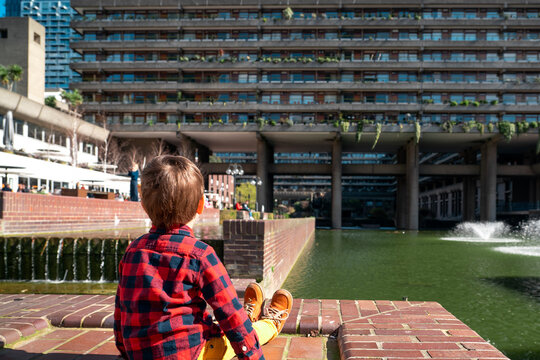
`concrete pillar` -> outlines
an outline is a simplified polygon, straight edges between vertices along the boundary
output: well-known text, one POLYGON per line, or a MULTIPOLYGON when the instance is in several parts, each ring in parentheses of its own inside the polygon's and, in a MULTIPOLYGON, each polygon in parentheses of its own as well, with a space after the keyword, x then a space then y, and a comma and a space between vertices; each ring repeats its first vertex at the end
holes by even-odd
POLYGON ((399 229, 406 229, 406 214, 407 210, 406 191, 407 191, 405 177, 403 176, 397 176, 396 203, 396 227, 399 229))
POLYGON ((540 176, 537 176, 535 179, 535 207, 536 209, 540 209, 540 176))
POLYGON ((271 212, 273 209, 273 176, 268 172, 269 164, 273 163, 273 150, 265 138, 258 134, 257 139, 257 175, 262 180, 262 184, 257 189, 257 199, 259 210, 261 210, 264 205, 264 212, 271 212))
POLYGON ((415 140, 411 140, 406 146, 406 174, 405 179, 407 191, 406 194, 407 211, 406 218, 406 230, 418 230, 419 226, 419 156, 418 145, 415 140))
POLYGON ((334 140, 332 150, 332 197, 331 210, 332 228, 337 229, 341 229, 342 225, 342 154, 341 135, 337 134, 334 140))
MULTIPOLYGON (((462 221, 475 221, 476 199, 476 184, 477 180, 475 176, 463 176, 463 187, 462 210, 462 221)), ((464 160, 466 164, 476 164, 476 151, 469 150, 465 152, 464 160)))
POLYGON ((483 145, 481 149, 480 186, 480 221, 496 221, 496 201, 497 179, 497 144, 493 141, 489 141, 483 145))
MULTIPOLYGON (((397 185, 396 189, 395 206, 395 224, 398 229, 406 229, 406 214, 407 210, 406 195, 407 188, 406 187, 406 181, 405 176, 396 176, 397 185)), ((396 156, 398 164, 406 164, 406 152, 404 148, 399 148, 396 156)))

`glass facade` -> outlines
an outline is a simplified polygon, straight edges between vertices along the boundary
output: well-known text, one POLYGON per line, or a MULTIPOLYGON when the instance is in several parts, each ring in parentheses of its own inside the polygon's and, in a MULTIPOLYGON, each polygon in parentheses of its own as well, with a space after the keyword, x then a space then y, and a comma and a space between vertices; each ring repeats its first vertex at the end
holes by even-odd
POLYGON ((75 72, 71 70, 69 65, 71 61, 76 61, 81 57, 70 49, 70 41, 79 37, 70 27, 70 22, 75 12, 70 5, 70 1, 55 1, 31 0, 29 1, 11 1, 14 3, 19 3, 19 12, 17 16, 30 16, 44 26, 46 30, 46 64, 45 87, 48 89, 55 89, 59 88, 68 89, 71 83, 80 80, 80 76, 75 72))

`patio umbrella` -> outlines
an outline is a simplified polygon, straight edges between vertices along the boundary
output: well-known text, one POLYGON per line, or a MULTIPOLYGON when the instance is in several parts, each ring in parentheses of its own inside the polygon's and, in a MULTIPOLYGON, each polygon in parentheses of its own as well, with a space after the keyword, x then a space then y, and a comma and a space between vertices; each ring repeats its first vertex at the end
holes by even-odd
POLYGON ((6 115, 4 117, 3 138, 3 142, 6 150, 13 150, 14 131, 14 127, 13 116, 11 111, 8 111, 6 115))

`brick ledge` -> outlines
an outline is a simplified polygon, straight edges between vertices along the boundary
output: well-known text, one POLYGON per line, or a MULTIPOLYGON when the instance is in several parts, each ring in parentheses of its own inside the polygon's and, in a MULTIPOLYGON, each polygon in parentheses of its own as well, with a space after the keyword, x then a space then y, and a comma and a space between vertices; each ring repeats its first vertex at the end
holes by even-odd
MULTIPOLYGON (((283 333, 289 334, 322 335, 336 334, 342 359, 356 359, 370 357, 404 357, 422 359, 445 358, 455 358, 474 359, 480 358, 509 359, 436 302, 305 299, 296 299, 290 316, 283 329, 283 333)), ((0 294, 0 346, 18 341, 22 336, 28 336, 48 326, 79 328, 113 328, 114 296, 98 295, 76 295, 0 294)))

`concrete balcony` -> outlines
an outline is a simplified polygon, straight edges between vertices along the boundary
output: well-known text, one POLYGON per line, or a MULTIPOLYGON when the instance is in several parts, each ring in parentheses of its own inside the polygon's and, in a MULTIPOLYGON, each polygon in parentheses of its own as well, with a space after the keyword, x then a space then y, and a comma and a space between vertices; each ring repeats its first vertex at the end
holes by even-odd
MULTIPOLYGON (((142 6, 140 0, 118 0, 111 2, 108 0, 71 0, 71 6, 79 12, 84 9, 92 9, 137 8, 142 6)), ((200 8, 208 6, 220 7, 221 6, 238 6, 238 1, 208 0, 192 0, 182 5, 185 8, 200 8)), ((178 2, 174 0, 145 0, 143 7, 153 9, 178 9, 178 2)), ((487 7, 516 7, 523 6, 523 0, 493 0, 480 2, 487 7)), ((259 9, 260 6, 271 6, 277 4, 272 0, 243 0, 242 5, 247 8, 259 9)), ((339 2, 342 6, 373 6, 373 1, 367 0, 343 0, 339 2)), ((424 7, 448 7, 449 2, 444 0, 426 0, 422 3, 424 7)), ((313 1, 307 0, 289 0, 288 5, 292 7, 308 7, 313 5, 313 1)), ((376 3, 382 8, 390 6, 403 6, 402 0, 383 0, 376 3)), ((335 0, 320 0, 316 2, 320 6, 337 7, 335 0)), ((470 1, 464 0, 452 0, 450 5, 461 6, 470 5, 470 1)), ((411 5, 410 8, 421 8, 420 2, 415 5, 411 5)))
POLYGON ((494 105, 488 104, 476 106, 472 105, 464 106, 460 105, 454 106, 447 104, 426 104, 421 106, 424 112, 435 112, 458 113, 536 113, 540 112, 540 105, 528 105, 524 104, 520 105, 508 105, 502 104, 494 105))
POLYGON ((319 104, 280 104, 232 102, 207 102, 182 101, 176 102, 143 103, 139 104, 107 103, 85 103, 84 110, 90 112, 98 111, 117 112, 193 112, 213 112, 217 113, 232 112, 327 112, 350 111, 383 112, 406 112, 451 113, 540 113, 540 105, 530 105, 524 104, 514 105, 496 104, 498 105, 484 104, 477 106, 471 104, 467 106, 446 104, 392 103, 377 104, 371 103, 341 103, 319 104))
POLYGON ((70 23, 74 29, 87 31, 92 30, 175 30, 179 28, 187 30, 228 29, 266 29, 270 28, 289 29, 315 29, 323 27, 328 29, 346 27, 356 27, 380 29, 384 27, 394 29, 399 28, 416 29, 420 30, 425 28, 442 29, 474 29, 478 28, 489 29, 498 29, 507 27, 518 28, 529 28, 537 26, 538 22, 534 19, 431 19, 406 19, 402 18, 388 19, 381 18, 367 19, 356 18, 352 19, 326 19, 322 18, 312 19, 294 19, 288 20, 278 19, 224 19, 213 19, 110 19, 75 20, 70 23))
POLYGON ((413 40, 328 40, 324 39, 296 40, 276 40, 242 41, 229 39, 231 40, 178 40, 112 41, 103 40, 99 41, 79 41, 70 43, 70 47, 75 50, 125 50, 129 49, 136 50, 178 50, 178 48, 193 50, 222 49, 240 49, 245 50, 250 49, 254 50, 263 49, 294 49, 298 50, 307 49, 317 50, 322 48, 335 49, 394 49, 405 50, 442 49, 446 50, 457 49, 469 50, 478 49, 540 49, 540 41, 527 41, 523 40, 509 41, 435 41, 413 40))
POLYGON ((223 63, 215 62, 192 61, 188 62, 164 61, 127 62, 115 62, 105 61, 87 62, 83 61, 71 63, 70 67, 79 72, 89 71, 152 70, 174 70, 205 71, 210 70, 214 71, 261 70, 284 70, 363 70, 367 69, 380 70, 415 70, 419 71, 430 70, 450 71, 455 70, 536 70, 540 71, 540 62, 506 62, 502 61, 492 62, 471 61, 467 62, 447 61, 434 62, 412 61, 387 61, 383 62, 369 61, 345 61, 326 63, 320 63, 316 61, 309 63, 298 62, 294 63, 288 62, 272 63, 256 61, 240 61, 235 63, 227 62, 223 63))
POLYGON ((229 102, 225 103, 221 102, 209 103, 211 102, 190 102, 182 101, 178 103, 135 104, 109 103, 89 103, 84 105, 85 111, 93 112, 96 111, 119 112, 173 112, 177 111, 186 112, 214 112, 218 113, 229 112, 326 112, 349 111, 379 111, 416 112, 421 109, 421 104, 373 104, 351 103, 329 104, 263 104, 251 103, 229 102))
POLYGON ((185 83, 173 81, 122 82, 80 82, 72 84, 72 88, 84 91, 176 91, 245 91, 249 90, 254 91, 258 90, 281 91, 285 92, 296 91, 313 91, 314 87, 318 91, 348 91, 352 90, 359 91, 450 91, 503 91, 538 92, 538 84, 532 83, 484 83, 480 82, 468 83, 448 83, 392 82, 383 83, 371 82, 357 82, 317 81, 300 83, 296 82, 236 83, 185 83))

